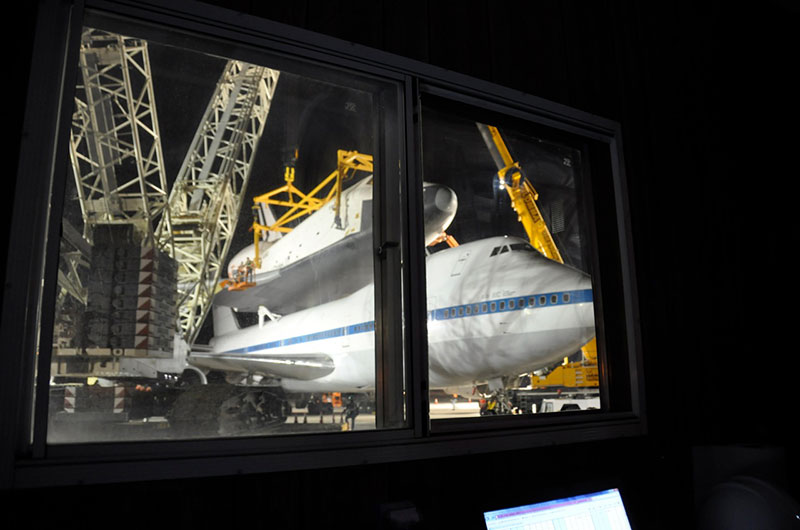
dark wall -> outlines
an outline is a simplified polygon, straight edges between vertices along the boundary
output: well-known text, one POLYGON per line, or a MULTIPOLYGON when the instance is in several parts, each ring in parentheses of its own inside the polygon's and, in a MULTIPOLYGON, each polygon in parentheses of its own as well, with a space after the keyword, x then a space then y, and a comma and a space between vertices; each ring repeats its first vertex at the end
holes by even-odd
MULTIPOLYGON (((307 1, 303 2, 219 1, 219 5, 392 52, 495 82, 622 122, 639 286, 650 433, 638 439, 405 463, 215 479, 59 489, 39 492, 63 509, 33 516, 55 523, 63 512, 83 521, 99 515, 114 516, 114 509, 73 502, 105 495, 164 506, 164 520, 176 527, 195 527, 207 522, 236 523, 259 521, 274 527, 312 527, 319 518, 372 528, 381 503, 412 500, 433 528, 473 527, 467 516, 480 507, 495 508, 604 487, 621 486, 634 521, 641 528, 688 528, 694 502, 692 447, 713 444, 775 445, 786 449, 785 476, 798 476, 795 382, 799 376, 791 307, 794 301, 794 183, 797 179, 797 85, 789 75, 796 67, 798 9, 788 2, 760 2, 757 11, 730 7, 728 2, 649 6, 631 2, 534 2, 520 10, 508 3, 475 0, 458 2, 307 1)), ((24 69, 29 37, 15 58, 24 69)), ((785 486, 800 498, 800 483, 790 478, 785 486)), ((24 100, 24 83, 16 91, 24 100)))

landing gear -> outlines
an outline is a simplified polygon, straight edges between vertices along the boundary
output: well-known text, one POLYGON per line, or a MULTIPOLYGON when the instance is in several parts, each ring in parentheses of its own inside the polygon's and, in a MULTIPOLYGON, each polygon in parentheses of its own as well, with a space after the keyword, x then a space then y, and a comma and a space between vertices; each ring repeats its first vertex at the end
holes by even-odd
POLYGON ((291 411, 291 407, 281 391, 274 389, 243 389, 226 399, 221 405, 219 420, 219 434, 230 435, 256 431, 273 426, 283 424, 291 411))
POLYGON ((198 385, 187 388, 177 398, 167 415, 172 430, 176 437, 187 437, 223 435, 227 436, 257 432, 276 427, 284 423, 291 412, 291 407, 280 388, 272 387, 241 387, 228 384, 211 383, 207 385, 198 385))
POLYGON ((500 415, 517 414, 519 413, 512 401, 513 395, 513 391, 507 391, 511 386, 512 382, 515 378, 508 377, 491 379, 481 392, 482 401, 481 399, 480 415, 500 415))
POLYGON ((491 393, 484 395, 484 398, 481 403, 480 411, 480 415, 500 415, 517 414, 517 410, 512 403, 504 389, 500 389, 489 392, 491 393))
POLYGON ((323 401, 319 395, 312 395, 307 404, 307 410, 309 415, 315 415, 319 414, 328 415, 333 414, 333 405, 331 402, 327 402, 323 401))
POLYGON ((198 385, 207 384, 209 381, 206 376, 202 371, 194 369, 186 369, 178 378, 176 384, 177 388, 186 388, 198 385))

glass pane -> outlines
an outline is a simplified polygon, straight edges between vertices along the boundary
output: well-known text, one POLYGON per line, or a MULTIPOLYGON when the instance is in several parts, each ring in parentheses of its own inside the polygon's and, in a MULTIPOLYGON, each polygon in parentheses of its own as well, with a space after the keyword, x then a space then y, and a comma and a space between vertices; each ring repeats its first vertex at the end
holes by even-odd
POLYGON ((85 26, 82 36, 70 140, 70 164, 63 216, 48 429, 48 443, 280 434, 375 429, 376 352, 372 238, 373 192, 379 168, 398 167, 398 161, 376 159, 382 143, 398 137, 381 121, 396 110, 397 87, 279 57, 246 62, 174 46, 168 33, 152 41, 85 26))
POLYGON ((426 186, 438 186, 435 222, 426 205, 426 226, 439 237, 429 237, 426 264, 431 419, 596 409, 600 406, 588 230, 581 212, 584 157, 580 148, 514 127, 500 127, 469 118, 467 112, 443 110, 441 105, 423 104, 423 167, 426 186))

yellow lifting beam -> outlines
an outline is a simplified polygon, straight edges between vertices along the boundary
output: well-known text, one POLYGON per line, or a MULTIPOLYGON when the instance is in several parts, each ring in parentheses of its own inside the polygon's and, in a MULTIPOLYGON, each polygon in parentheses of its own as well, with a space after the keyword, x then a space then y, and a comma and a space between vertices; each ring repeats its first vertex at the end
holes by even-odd
POLYGON ((260 269, 261 261, 259 249, 259 244, 262 232, 273 231, 287 233, 293 230, 287 224, 320 209, 331 200, 335 200, 335 217, 337 225, 341 223, 339 215, 342 187, 343 182, 347 181, 358 171, 373 172, 373 156, 355 151, 337 150, 337 169, 331 173, 308 194, 304 193, 293 184, 295 175, 294 167, 289 166, 285 167, 284 178, 286 184, 267 193, 254 197, 254 209, 260 204, 279 207, 287 209, 276 222, 269 226, 263 225, 254 220, 252 227, 254 238, 255 250, 254 267, 260 269), (281 194, 285 194, 285 198, 277 198, 281 194), (323 191, 329 186, 327 192, 323 191))

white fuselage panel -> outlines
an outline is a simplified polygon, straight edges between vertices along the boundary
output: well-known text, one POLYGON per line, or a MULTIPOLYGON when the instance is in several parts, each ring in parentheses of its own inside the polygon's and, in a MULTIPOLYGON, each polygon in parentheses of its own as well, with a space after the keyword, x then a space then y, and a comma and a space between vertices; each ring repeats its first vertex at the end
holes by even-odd
MULTIPOLYGON (((588 275, 547 259, 536 251, 524 249, 525 242, 515 238, 496 237, 470 243, 435 253, 427 258, 428 330, 430 381, 431 387, 457 386, 509 375, 515 375, 541 368, 577 351, 595 335, 591 282, 588 275)), ((287 315, 280 319, 215 337, 212 344, 214 353, 191 362, 209 369, 223 369, 259 373, 258 355, 271 356, 271 362, 263 365, 263 373, 281 376, 281 384, 287 391, 308 392, 338 391, 353 392, 373 389, 375 384, 374 287, 370 284, 345 298, 287 315), (320 377, 301 379, 286 376, 275 363, 276 358, 287 361, 302 357, 324 356, 332 361, 332 371, 320 377)))

